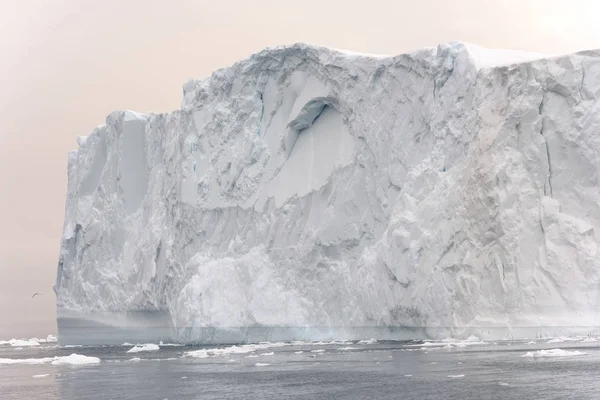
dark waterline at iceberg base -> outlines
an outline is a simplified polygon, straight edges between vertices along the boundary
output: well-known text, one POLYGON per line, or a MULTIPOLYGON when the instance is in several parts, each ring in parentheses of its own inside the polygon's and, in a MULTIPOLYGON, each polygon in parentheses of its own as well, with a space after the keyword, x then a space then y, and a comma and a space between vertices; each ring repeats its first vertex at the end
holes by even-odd
POLYGON ((289 344, 275 343, 252 346, 211 348, 164 346, 158 350, 130 353, 132 346, 78 347, 63 348, 49 344, 33 348, 0 347, 0 396, 3 400, 30 399, 68 400, 83 399, 248 399, 380 399, 387 398, 422 399, 595 399, 600 389, 597 380, 600 369, 600 350, 592 338, 562 338, 532 342, 515 341, 483 342, 473 340, 424 344, 412 342, 371 342, 303 343, 289 344), (43 358, 64 357, 73 353, 100 358, 100 363, 88 365, 53 365, 49 363, 31 364, 43 358), (5 365, 7 360, 25 360, 26 364, 5 365), (557 345, 564 350, 554 352, 557 345))
POLYGON ((189 345, 233 345, 247 343, 272 342, 352 340, 357 341, 369 338, 386 341, 400 341, 425 340, 448 337, 467 337, 473 335, 486 340, 494 340, 574 336, 600 336, 600 326, 527 326, 507 327, 503 326, 443 327, 403 326, 311 326, 304 327, 292 326, 199 327, 173 327, 170 314, 163 312, 151 312, 147 311, 120 313, 109 312, 88 314, 61 311, 58 318, 59 339, 60 345, 84 345, 88 346, 119 345, 125 342, 144 343, 168 342, 189 345))

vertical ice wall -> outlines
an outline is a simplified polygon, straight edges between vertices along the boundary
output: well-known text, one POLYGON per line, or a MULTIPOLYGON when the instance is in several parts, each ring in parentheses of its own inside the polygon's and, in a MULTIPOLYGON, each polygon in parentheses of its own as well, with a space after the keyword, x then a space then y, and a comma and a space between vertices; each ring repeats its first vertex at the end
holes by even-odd
POLYGON ((194 342, 233 342, 272 339, 361 337, 400 338, 473 334, 490 337, 594 331, 598 325, 599 288, 600 167, 600 60, 597 51, 558 57, 492 51, 457 43, 393 57, 374 57, 303 45, 264 50, 202 81, 186 82, 182 109, 169 114, 141 115, 128 111, 114 113, 69 155, 69 181, 64 232, 56 286, 61 342, 100 342, 168 338, 194 342))

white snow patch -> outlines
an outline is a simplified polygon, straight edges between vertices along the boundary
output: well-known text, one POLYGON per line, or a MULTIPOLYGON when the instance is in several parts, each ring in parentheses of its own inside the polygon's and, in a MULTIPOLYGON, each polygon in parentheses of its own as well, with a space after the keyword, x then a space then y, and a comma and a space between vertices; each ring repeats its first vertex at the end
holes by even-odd
POLYGON ((543 357, 560 357, 579 356, 588 354, 583 352, 577 351, 570 351, 559 349, 551 349, 547 350, 541 350, 532 352, 528 352, 521 357, 530 357, 534 358, 543 357))
POLYGON ((540 59, 552 57, 552 54, 535 53, 516 50, 492 49, 488 49, 469 43, 462 43, 467 49, 477 69, 490 68, 528 62, 540 59))
POLYGON ((457 375, 448 375, 448 378, 462 378, 466 376, 463 374, 459 374, 457 375))
POLYGON ((138 120, 141 121, 145 120, 145 116, 144 115, 131 110, 126 109, 123 113, 123 121, 126 122, 134 121, 138 120))
POLYGON ((318 349, 316 350, 312 350, 311 353, 323 353, 327 350, 322 349, 318 349))
POLYGON ((260 354, 262 356, 270 356, 274 355, 274 352, 269 352, 260 354))
POLYGON ((135 357, 130 359, 127 361, 133 362, 137 362, 141 361, 141 358, 135 357))
POLYGON ((589 337, 584 339, 583 338, 582 343, 594 343, 598 341, 597 339, 592 337, 589 337))
POLYGON ((260 367, 272 365, 268 363, 256 363, 255 366, 260 367))
POLYGON ((357 350, 359 348, 353 347, 347 346, 349 347, 345 347, 339 348, 336 350, 343 351, 357 350))
POLYGON ((141 345, 137 345, 126 352, 129 353, 134 353, 152 351, 156 351, 160 349, 159 345, 153 344, 145 344, 141 345))
POLYGON ((38 375, 34 375, 31 377, 36 378, 42 378, 47 377, 51 374, 40 374, 38 375))

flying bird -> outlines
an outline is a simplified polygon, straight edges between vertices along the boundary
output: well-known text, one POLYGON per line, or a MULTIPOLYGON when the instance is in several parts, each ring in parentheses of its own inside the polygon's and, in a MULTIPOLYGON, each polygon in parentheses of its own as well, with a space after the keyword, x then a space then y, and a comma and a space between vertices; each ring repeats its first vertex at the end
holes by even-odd
POLYGON ((37 292, 33 294, 32 297, 33 298, 37 295, 41 295, 41 293, 37 292))

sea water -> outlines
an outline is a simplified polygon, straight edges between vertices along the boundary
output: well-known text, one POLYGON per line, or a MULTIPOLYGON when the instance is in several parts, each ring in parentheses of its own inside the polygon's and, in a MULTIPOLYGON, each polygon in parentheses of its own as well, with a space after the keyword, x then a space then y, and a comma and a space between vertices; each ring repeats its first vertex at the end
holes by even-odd
POLYGON ((550 338, 533 340, 483 342, 474 337, 466 341, 447 340, 436 342, 378 342, 374 340, 325 342, 263 343, 245 345, 214 347, 190 347, 171 344, 125 344, 118 346, 94 347, 61 347, 53 342, 30 346, 18 346, 28 341, 0 342, 0 399, 119 399, 396 399, 600 399, 600 342, 595 338, 574 338, 550 338))

